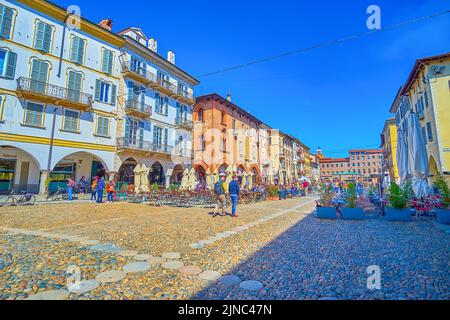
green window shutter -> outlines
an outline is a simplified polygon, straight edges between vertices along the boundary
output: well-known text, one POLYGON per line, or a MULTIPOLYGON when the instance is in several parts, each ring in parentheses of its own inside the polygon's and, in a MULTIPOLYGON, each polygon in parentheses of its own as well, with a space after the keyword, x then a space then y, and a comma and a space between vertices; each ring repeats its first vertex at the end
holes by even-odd
POLYGON ((117 89, 116 85, 111 85, 111 103, 112 105, 116 105, 116 97, 117 89))
POLYGON ((141 149, 143 148, 144 138, 144 122, 141 121, 139 124, 140 124, 139 135, 139 144, 141 149))
POLYGON ((155 93, 155 111, 161 113, 161 101, 159 93, 155 93))
POLYGON ((85 40, 82 39, 76 36, 74 36, 72 42, 71 54, 71 58, 70 60, 74 62, 79 64, 83 64, 84 56, 84 54, 85 40))
POLYGON ((52 28, 50 25, 46 24, 45 25, 43 41, 43 50, 48 53, 49 52, 50 52, 51 39, 52 33, 52 28))
POLYGON ((167 117, 168 113, 168 107, 169 99, 166 97, 165 96, 164 103, 164 115, 166 115, 167 117))
POLYGON ((82 39, 80 39, 79 42, 78 52, 79 64, 83 64, 84 59, 84 55, 85 45, 86 41, 82 39))
POLYGON ((0 8, 0 15, 1 13, 0 20, 0 37, 4 38, 9 39, 11 35, 12 24, 13 16, 14 13, 12 9, 8 8, 5 6, 1 5, 0 8))
POLYGON ((15 75, 16 64, 17 60, 17 54, 11 51, 9 51, 7 57, 8 57, 7 61, 5 77, 8 79, 14 79, 15 75))
POLYGON ((125 118, 125 134, 124 134, 126 142, 128 143, 130 138, 130 122, 128 118, 125 118))
POLYGON ((141 87, 141 91, 140 98, 141 98, 140 103, 141 111, 144 111, 145 109, 145 101, 146 91, 145 87, 141 87))
POLYGON ((44 23, 39 21, 36 26, 35 45, 34 45, 36 49, 43 50, 43 45, 44 33, 45 25, 44 23))
POLYGON ((98 79, 96 79, 95 93, 95 97, 93 98, 97 101, 100 101, 101 87, 101 81, 98 79))
POLYGON ((103 49, 103 55, 102 68, 102 72, 109 73, 107 74, 112 74, 112 71, 113 55, 112 51, 105 49, 103 49))

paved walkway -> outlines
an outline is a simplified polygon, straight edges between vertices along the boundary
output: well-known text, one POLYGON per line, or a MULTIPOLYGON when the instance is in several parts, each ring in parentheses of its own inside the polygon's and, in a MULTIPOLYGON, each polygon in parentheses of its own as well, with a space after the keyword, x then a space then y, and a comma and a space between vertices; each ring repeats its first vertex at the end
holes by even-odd
POLYGON ((373 220, 361 222, 320 221, 309 214, 315 209, 312 197, 292 200, 260 203, 240 207, 240 218, 211 217, 206 209, 153 208, 145 205, 120 203, 99 205, 78 203, 40 207, 0 208, 0 299, 196 299, 200 298, 217 299, 255 298, 260 299, 317 299, 326 297, 339 298, 426 298, 449 299, 449 236, 430 223, 395 224, 373 220), (366 286, 366 267, 373 264, 379 264, 382 272, 382 289, 372 293, 366 286), (82 282, 75 286, 67 287, 68 271, 79 270, 82 282))

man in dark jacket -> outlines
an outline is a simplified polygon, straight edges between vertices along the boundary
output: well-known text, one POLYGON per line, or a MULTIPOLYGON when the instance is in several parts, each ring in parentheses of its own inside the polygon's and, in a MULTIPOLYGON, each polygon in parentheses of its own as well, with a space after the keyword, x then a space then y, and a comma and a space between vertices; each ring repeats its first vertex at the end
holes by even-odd
POLYGON ((103 194, 105 187, 105 182, 104 177, 102 177, 98 180, 97 187, 97 203, 102 203, 103 201, 103 194))
POLYGON ((233 179, 229 184, 229 192, 232 202, 232 217, 238 217, 238 215, 236 213, 237 209, 237 205, 239 197, 240 189, 237 179, 237 175, 235 174, 233 175, 233 179))
POLYGON ((218 182, 214 185, 214 193, 216 197, 216 205, 214 210, 213 217, 214 217, 218 216, 216 215, 225 216, 226 199, 225 192, 226 185, 225 182, 226 174, 222 173, 219 176, 220 178, 218 182), (219 213, 219 209, 221 209, 221 213, 219 213))

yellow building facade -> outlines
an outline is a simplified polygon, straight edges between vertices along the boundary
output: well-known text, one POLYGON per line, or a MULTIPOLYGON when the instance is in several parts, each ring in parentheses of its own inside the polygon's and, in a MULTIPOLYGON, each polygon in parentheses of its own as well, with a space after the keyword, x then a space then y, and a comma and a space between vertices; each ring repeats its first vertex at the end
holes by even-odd
POLYGON ((383 171, 389 174, 390 181, 400 182, 399 175, 398 165, 397 160, 397 142, 398 144, 397 130, 394 117, 386 121, 382 133, 383 162, 383 171))

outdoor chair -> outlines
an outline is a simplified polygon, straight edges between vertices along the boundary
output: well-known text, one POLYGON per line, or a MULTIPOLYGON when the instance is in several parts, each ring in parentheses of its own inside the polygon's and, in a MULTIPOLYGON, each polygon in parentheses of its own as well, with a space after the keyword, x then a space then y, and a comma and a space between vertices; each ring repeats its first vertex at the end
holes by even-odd
POLYGON ((417 201, 412 201, 412 205, 414 208, 416 212, 415 216, 417 221, 418 220, 419 220, 421 216, 425 216, 431 219, 433 218, 433 207, 432 207, 425 203, 417 201))

